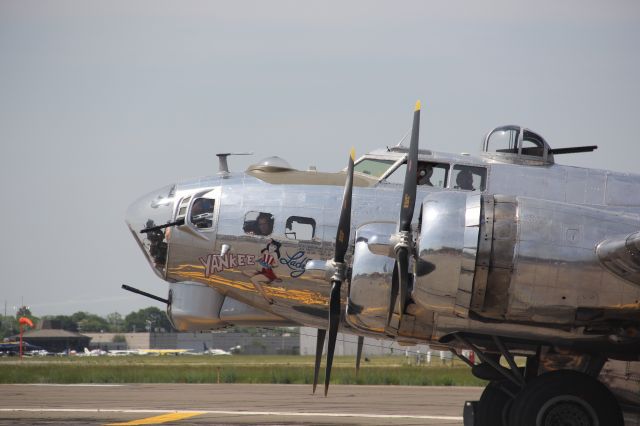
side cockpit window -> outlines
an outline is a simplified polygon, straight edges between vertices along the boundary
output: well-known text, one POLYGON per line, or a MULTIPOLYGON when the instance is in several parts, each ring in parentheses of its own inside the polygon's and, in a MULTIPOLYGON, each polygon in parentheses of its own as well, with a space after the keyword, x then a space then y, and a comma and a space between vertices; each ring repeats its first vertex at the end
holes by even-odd
POLYGON ((452 180, 452 188, 457 189, 471 191, 484 191, 486 186, 486 168, 473 166, 460 165, 456 165, 453 167, 452 180))
POLYGON ((197 229, 207 229, 213 227, 213 215, 215 203, 215 200, 208 198, 196 198, 192 205, 189 220, 197 229))
POLYGON ((316 221, 312 218, 296 216, 292 216, 287 219, 285 226, 285 234, 288 239, 303 240, 311 240, 315 237, 316 221))
MULTIPOLYGON (((430 187, 444 188, 447 186, 449 167, 449 163, 443 163, 420 161, 419 160, 417 168, 417 185, 432 186, 430 187)), ((404 184, 404 182, 406 171, 406 162, 399 165, 394 172, 385 179, 389 183, 400 184, 404 184)))
POLYGON ((417 173, 417 184, 442 188, 446 187, 449 165, 444 163, 424 162, 418 162, 417 173))
POLYGON ((246 234, 266 236, 270 235, 273 231, 274 223, 274 219, 273 215, 267 212, 262 212, 250 211, 245 214, 243 229, 246 234))

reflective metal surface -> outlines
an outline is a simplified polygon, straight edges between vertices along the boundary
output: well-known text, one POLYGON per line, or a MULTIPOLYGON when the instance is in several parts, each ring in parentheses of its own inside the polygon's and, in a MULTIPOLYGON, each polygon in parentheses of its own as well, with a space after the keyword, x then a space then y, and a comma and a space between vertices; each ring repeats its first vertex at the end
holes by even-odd
POLYGON ((224 296, 219 293, 212 288, 202 284, 190 282, 170 283, 170 304, 168 307, 168 316, 175 328, 180 331, 194 331, 207 330, 222 327, 227 324, 220 319, 219 313, 224 301, 224 296))
POLYGON ((422 307, 437 313, 466 317, 470 306, 475 272, 480 218, 480 196, 461 192, 441 192, 428 195, 423 201, 421 231, 417 244, 419 259, 433 266, 433 270, 426 274, 416 276, 412 297, 422 307))
POLYGON ((385 223, 370 223, 357 228, 352 270, 352 276, 349 288, 349 297, 347 309, 347 322, 359 330, 383 334, 387 322, 394 265, 394 258, 373 253, 368 246, 369 240, 378 240, 377 236, 391 235, 396 232, 397 225, 394 221, 385 223))
POLYGON ((243 303, 229 297, 226 297, 219 313, 220 319, 226 323, 238 326, 251 326, 256 327, 261 326, 265 327, 276 326, 295 326, 299 324, 243 303))
POLYGON ((198 331, 209 330, 224 327, 232 324, 236 325, 265 326, 287 326, 296 324, 285 319, 248 305, 221 294, 209 286, 193 282, 170 283, 170 304, 167 311, 169 318, 176 329, 180 331, 198 331))
MULTIPOLYGON (((353 331, 406 341, 433 341, 454 332, 494 333, 525 339, 564 342, 595 341, 612 346, 625 337, 620 331, 620 321, 638 322, 640 292, 636 282, 637 233, 640 228, 640 176, 550 164, 506 162, 484 154, 481 158, 421 150, 419 160, 449 165, 451 171, 459 164, 487 168, 486 189, 481 194, 458 189, 419 186, 413 228, 420 233, 415 243, 418 253, 412 298, 395 337, 388 337, 384 329, 393 272, 392 248, 402 191, 401 186, 384 181, 404 160, 407 153, 401 149, 379 150, 363 158, 381 159, 390 165, 388 171, 375 171, 381 180, 376 187, 354 187, 352 219, 352 244, 345 261, 353 267, 350 285, 342 287, 342 304, 347 306, 346 318, 353 331)), ((304 184, 288 184, 273 176, 260 178, 247 173, 232 173, 182 183, 155 191, 130 206, 126 222, 156 273, 171 283, 198 282, 257 310, 224 314, 225 321, 258 321, 283 318, 292 323, 326 327, 329 289, 324 261, 332 258, 342 192, 340 178, 331 184, 321 184, 308 172, 294 171, 304 184), (211 226, 203 230, 188 220, 194 198, 207 196, 215 201, 211 226), (250 211, 254 220, 261 212, 274 219, 268 236, 249 228, 245 220, 250 211), (149 237, 138 232, 150 223, 163 224, 184 216, 185 224, 167 228, 163 233, 149 237), (291 232, 293 222, 312 228, 305 232, 291 232)), ((208 326, 221 320, 217 297, 204 298, 195 302, 195 313, 179 302, 171 307, 184 317, 206 318, 208 326)), ((376 177, 366 176, 367 183, 376 177)))
POLYGON ((595 246, 609 235, 628 233, 639 228, 640 224, 637 218, 587 207, 548 201, 518 197, 517 245, 514 250, 516 254, 509 293, 509 304, 506 314, 506 319, 532 321, 543 323, 575 323, 577 310, 584 307, 601 307, 614 310, 628 304, 637 304, 640 297, 640 289, 603 270, 595 253, 595 246))
POLYGON ((640 285, 640 232, 635 232, 630 235, 626 235, 618 238, 609 239, 600 243, 597 247, 596 252, 600 261, 603 266, 615 274, 635 284, 640 285))

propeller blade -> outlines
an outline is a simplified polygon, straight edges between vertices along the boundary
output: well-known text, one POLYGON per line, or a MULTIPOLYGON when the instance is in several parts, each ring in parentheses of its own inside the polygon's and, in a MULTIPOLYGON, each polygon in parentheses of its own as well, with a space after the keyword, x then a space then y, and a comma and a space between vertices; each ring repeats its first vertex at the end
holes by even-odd
POLYGON ((338 227, 336 238, 334 261, 340 263, 344 262, 344 257, 348 247, 350 234, 351 220, 351 208, 353 181, 353 175, 355 152, 352 148, 350 155, 347 171, 347 176, 343 195, 343 199, 338 227))
POLYGON ((332 285, 330 297, 329 327, 328 331, 329 335, 327 351, 327 357, 325 377, 325 397, 327 397, 332 365, 340 318, 341 309, 340 304, 340 297, 341 281, 334 280, 336 281, 332 281, 332 285))
POLYGON ((417 187, 417 172, 420 118, 421 102, 417 101, 415 107, 413 120, 412 131, 406 169, 398 228, 398 235, 401 237, 402 245, 396 248, 396 259, 395 268, 398 272, 393 274, 397 284, 393 283, 390 298, 390 308, 388 317, 387 326, 390 325, 397 298, 399 293, 400 300, 399 309, 399 320, 403 319, 402 318, 408 297, 408 287, 409 277, 408 273, 409 261, 409 250, 407 245, 411 243, 411 224, 415 207, 417 187))
POLYGON ((399 304, 400 302, 399 311, 399 321, 401 321, 406 305, 408 298, 409 265, 409 261, 408 250, 405 248, 401 248, 396 252, 398 271, 398 275, 399 304))
POLYGON ((399 284, 398 286, 399 277, 398 279, 399 269, 397 259, 394 265, 394 269, 392 275, 392 279, 389 305, 387 323, 387 327, 390 325, 393 314, 397 300, 399 284))
POLYGON ((320 366, 321 360, 324 344, 326 334, 326 330, 322 329, 318 329, 317 332, 316 350, 315 361, 314 377, 313 382, 313 392, 314 394, 317 386, 320 366))
POLYGON ((400 215, 399 230, 409 232, 415 206, 415 201, 417 186, 417 174, 418 152, 421 102, 417 101, 415 107, 409 151, 407 162, 400 215))
POLYGON ((325 397, 327 396, 335 347, 340 319, 341 309, 340 290, 345 271, 344 264, 345 255, 349 245, 351 222, 351 208, 355 154, 355 150, 351 149, 346 179, 340 216, 336 238, 334 258, 334 264, 336 264, 336 269, 332 282, 329 305, 329 326, 328 331, 329 335, 327 351, 327 358, 325 378, 325 397))
POLYGON ((357 377, 359 372, 360 366, 362 353, 364 338, 363 336, 358 336, 357 346, 356 365, 356 375, 357 377))

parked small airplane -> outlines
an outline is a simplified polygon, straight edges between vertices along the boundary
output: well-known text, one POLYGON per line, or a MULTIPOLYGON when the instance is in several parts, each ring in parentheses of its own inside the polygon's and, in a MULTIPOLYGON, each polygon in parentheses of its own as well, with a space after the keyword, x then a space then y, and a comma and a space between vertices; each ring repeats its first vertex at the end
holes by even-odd
POLYGON ((100 349, 96 349, 90 350, 86 347, 85 346, 83 353, 82 353, 78 355, 87 356, 103 356, 108 354, 108 352, 100 349))
POLYGON ((107 354, 109 356, 124 356, 135 355, 139 355, 139 354, 138 350, 132 349, 130 350, 109 350, 107 354))
MULTIPOLYGON (((302 325, 318 327, 314 391, 324 342, 328 333, 325 396, 328 388, 337 332, 357 333, 361 350, 363 336, 394 340, 404 344, 429 343, 433 349, 449 349, 469 364, 474 375, 490 381, 478 403, 466 404, 465 419, 478 425, 623 425, 620 403, 597 377, 607 360, 638 361, 640 347, 640 175, 558 165, 554 158, 562 154, 593 151, 596 146, 552 148, 541 135, 520 126, 503 126, 488 132, 479 157, 418 150, 420 105, 416 105, 410 143, 375 151, 355 161, 351 155, 346 171, 335 173, 295 170, 279 157, 271 157, 238 174, 229 172, 226 153, 221 155, 218 175, 167 186, 138 199, 127 211, 127 225, 155 273, 170 284, 168 298, 150 296, 167 303, 168 316, 178 330, 205 330, 232 325, 302 325), (474 351, 481 363, 475 364, 462 354, 462 349, 474 351), (513 356, 526 357, 526 367, 517 366, 513 356)), ((640 402, 637 391, 624 402, 640 402)))
POLYGON ((216 348, 208 348, 208 347, 204 341, 203 343, 203 350, 202 354, 213 355, 213 356, 224 355, 231 355, 231 352, 216 348))

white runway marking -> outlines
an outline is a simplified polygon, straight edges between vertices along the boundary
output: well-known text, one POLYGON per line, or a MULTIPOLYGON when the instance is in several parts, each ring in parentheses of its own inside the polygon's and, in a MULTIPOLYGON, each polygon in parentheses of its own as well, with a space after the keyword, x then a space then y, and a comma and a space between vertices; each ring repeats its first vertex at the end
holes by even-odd
POLYGON ((121 387, 127 385, 121 384, 57 384, 39 383, 41 384, 35 383, 37 384, 11 384, 14 386, 30 386, 53 387, 121 387))
POLYGON ((284 416, 307 417, 351 417, 381 419, 410 419, 441 420, 462 421, 464 417, 458 416, 409 415, 403 415, 356 413, 334 413, 312 412, 293 412, 271 411, 237 411, 215 410, 165 410, 143 409, 111 409, 87 408, 0 408, 0 412, 31 412, 35 413, 54 412, 102 413, 156 414, 171 413, 190 413, 209 414, 230 415, 253 416, 284 416))

